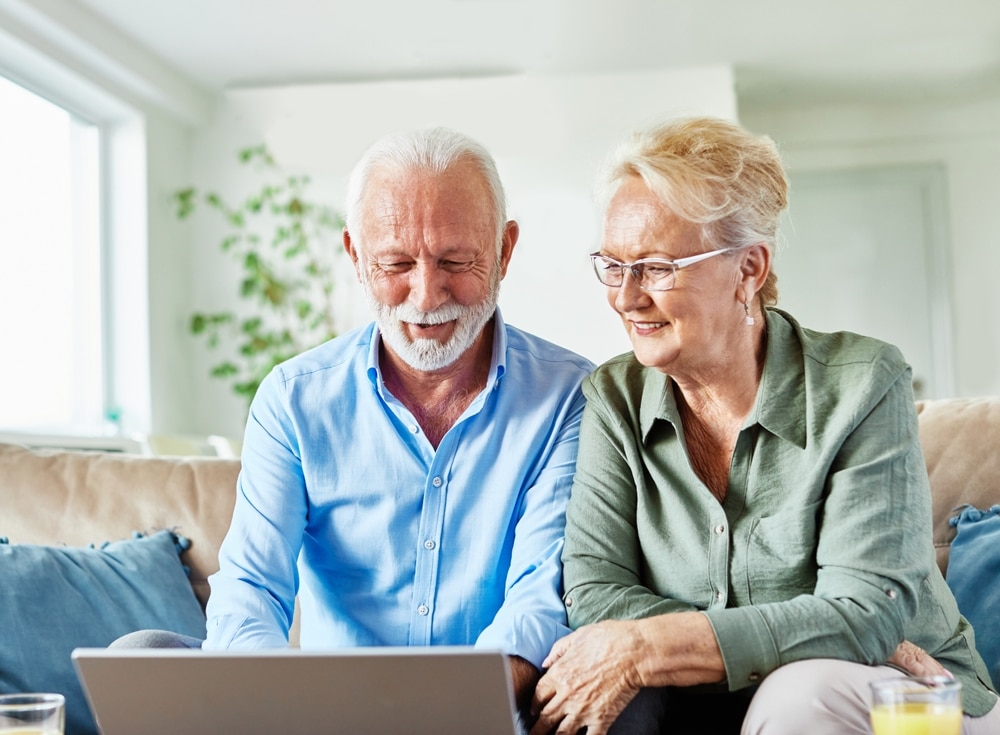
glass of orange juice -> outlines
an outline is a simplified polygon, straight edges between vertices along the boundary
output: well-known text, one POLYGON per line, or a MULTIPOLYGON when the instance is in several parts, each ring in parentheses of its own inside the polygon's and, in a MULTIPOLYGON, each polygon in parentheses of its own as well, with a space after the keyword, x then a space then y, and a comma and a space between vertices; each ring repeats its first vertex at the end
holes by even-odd
POLYGON ((871 682, 872 702, 870 713, 873 735, 961 735, 962 723, 961 684, 956 680, 943 676, 928 677, 897 677, 871 682))

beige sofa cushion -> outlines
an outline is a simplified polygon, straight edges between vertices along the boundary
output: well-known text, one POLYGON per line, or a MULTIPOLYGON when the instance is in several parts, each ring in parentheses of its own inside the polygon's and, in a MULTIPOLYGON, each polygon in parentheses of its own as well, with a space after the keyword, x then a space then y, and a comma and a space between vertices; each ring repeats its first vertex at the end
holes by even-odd
POLYGON ((948 524, 955 508, 967 503, 980 508, 987 508, 1000 502, 1000 397, 919 401, 917 405, 921 439, 932 489, 934 526, 933 531, 938 563, 942 571, 946 571, 950 545, 955 535, 955 529, 948 524))
POLYGON ((193 542, 181 560, 190 567, 192 586, 203 607, 208 598, 207 576, 218 569, 218 549, 231 521, 239 460, 209 458, 156 458, 133 455, 27 449, 19 446, 0 444, 0 534, 14 543, 59 544, 78 546, 127 538, 134 531, 148 532, 170 527, 193 542))

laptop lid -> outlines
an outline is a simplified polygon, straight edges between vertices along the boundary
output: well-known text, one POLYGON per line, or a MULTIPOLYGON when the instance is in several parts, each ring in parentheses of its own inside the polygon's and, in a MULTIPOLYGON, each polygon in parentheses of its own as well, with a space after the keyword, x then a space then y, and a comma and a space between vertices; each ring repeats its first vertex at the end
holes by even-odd
POLYGON ((348 733, 355 735, 474 733, 485 735, 514 735, 517 731, 514 698, 505 654, 461 646, 377 647, 318 652, 295 649, 219 652, 184 649, 125 649, 77 648, 71 655, 102 735, 223 735, 230 732, 245 735, 319 734, 348 733))

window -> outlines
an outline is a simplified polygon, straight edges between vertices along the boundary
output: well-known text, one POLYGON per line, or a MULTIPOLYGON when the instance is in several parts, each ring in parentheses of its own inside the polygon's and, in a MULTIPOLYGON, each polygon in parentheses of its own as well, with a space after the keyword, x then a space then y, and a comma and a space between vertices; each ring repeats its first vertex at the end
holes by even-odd
POLYGON ((0 361, 0 430, 36 432, 96 433, 105 421, 104 366, 106 351, 102 320, 102 281, 100 135, 99 128, 0 76, 0 216, 0 311, 3 357, 0 361))

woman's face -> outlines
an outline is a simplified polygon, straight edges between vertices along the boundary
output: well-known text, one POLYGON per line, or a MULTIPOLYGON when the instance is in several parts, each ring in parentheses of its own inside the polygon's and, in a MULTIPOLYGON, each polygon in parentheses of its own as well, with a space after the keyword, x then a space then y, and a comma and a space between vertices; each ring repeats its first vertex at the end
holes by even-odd
MULTIPOLYGON (((621 318, 637 358, 641 363, 675 376, 707 376, 706 371, 717 370, 725 364, 727 347, 733 345, 736 330, 744 329, 742 303, 739 299, 739 260, 726 253, 677 270, 673 289, 652 293, 641 289, 628 271, 620 287, 607 287, 608 302, 621 318)), ((672 214, 638 176, 632 176, 622 183, 606 210, 601 254, 630 263, 642 258, 676 259, 699 254, 715 248, 702 242, 698 227, 672 214)))

